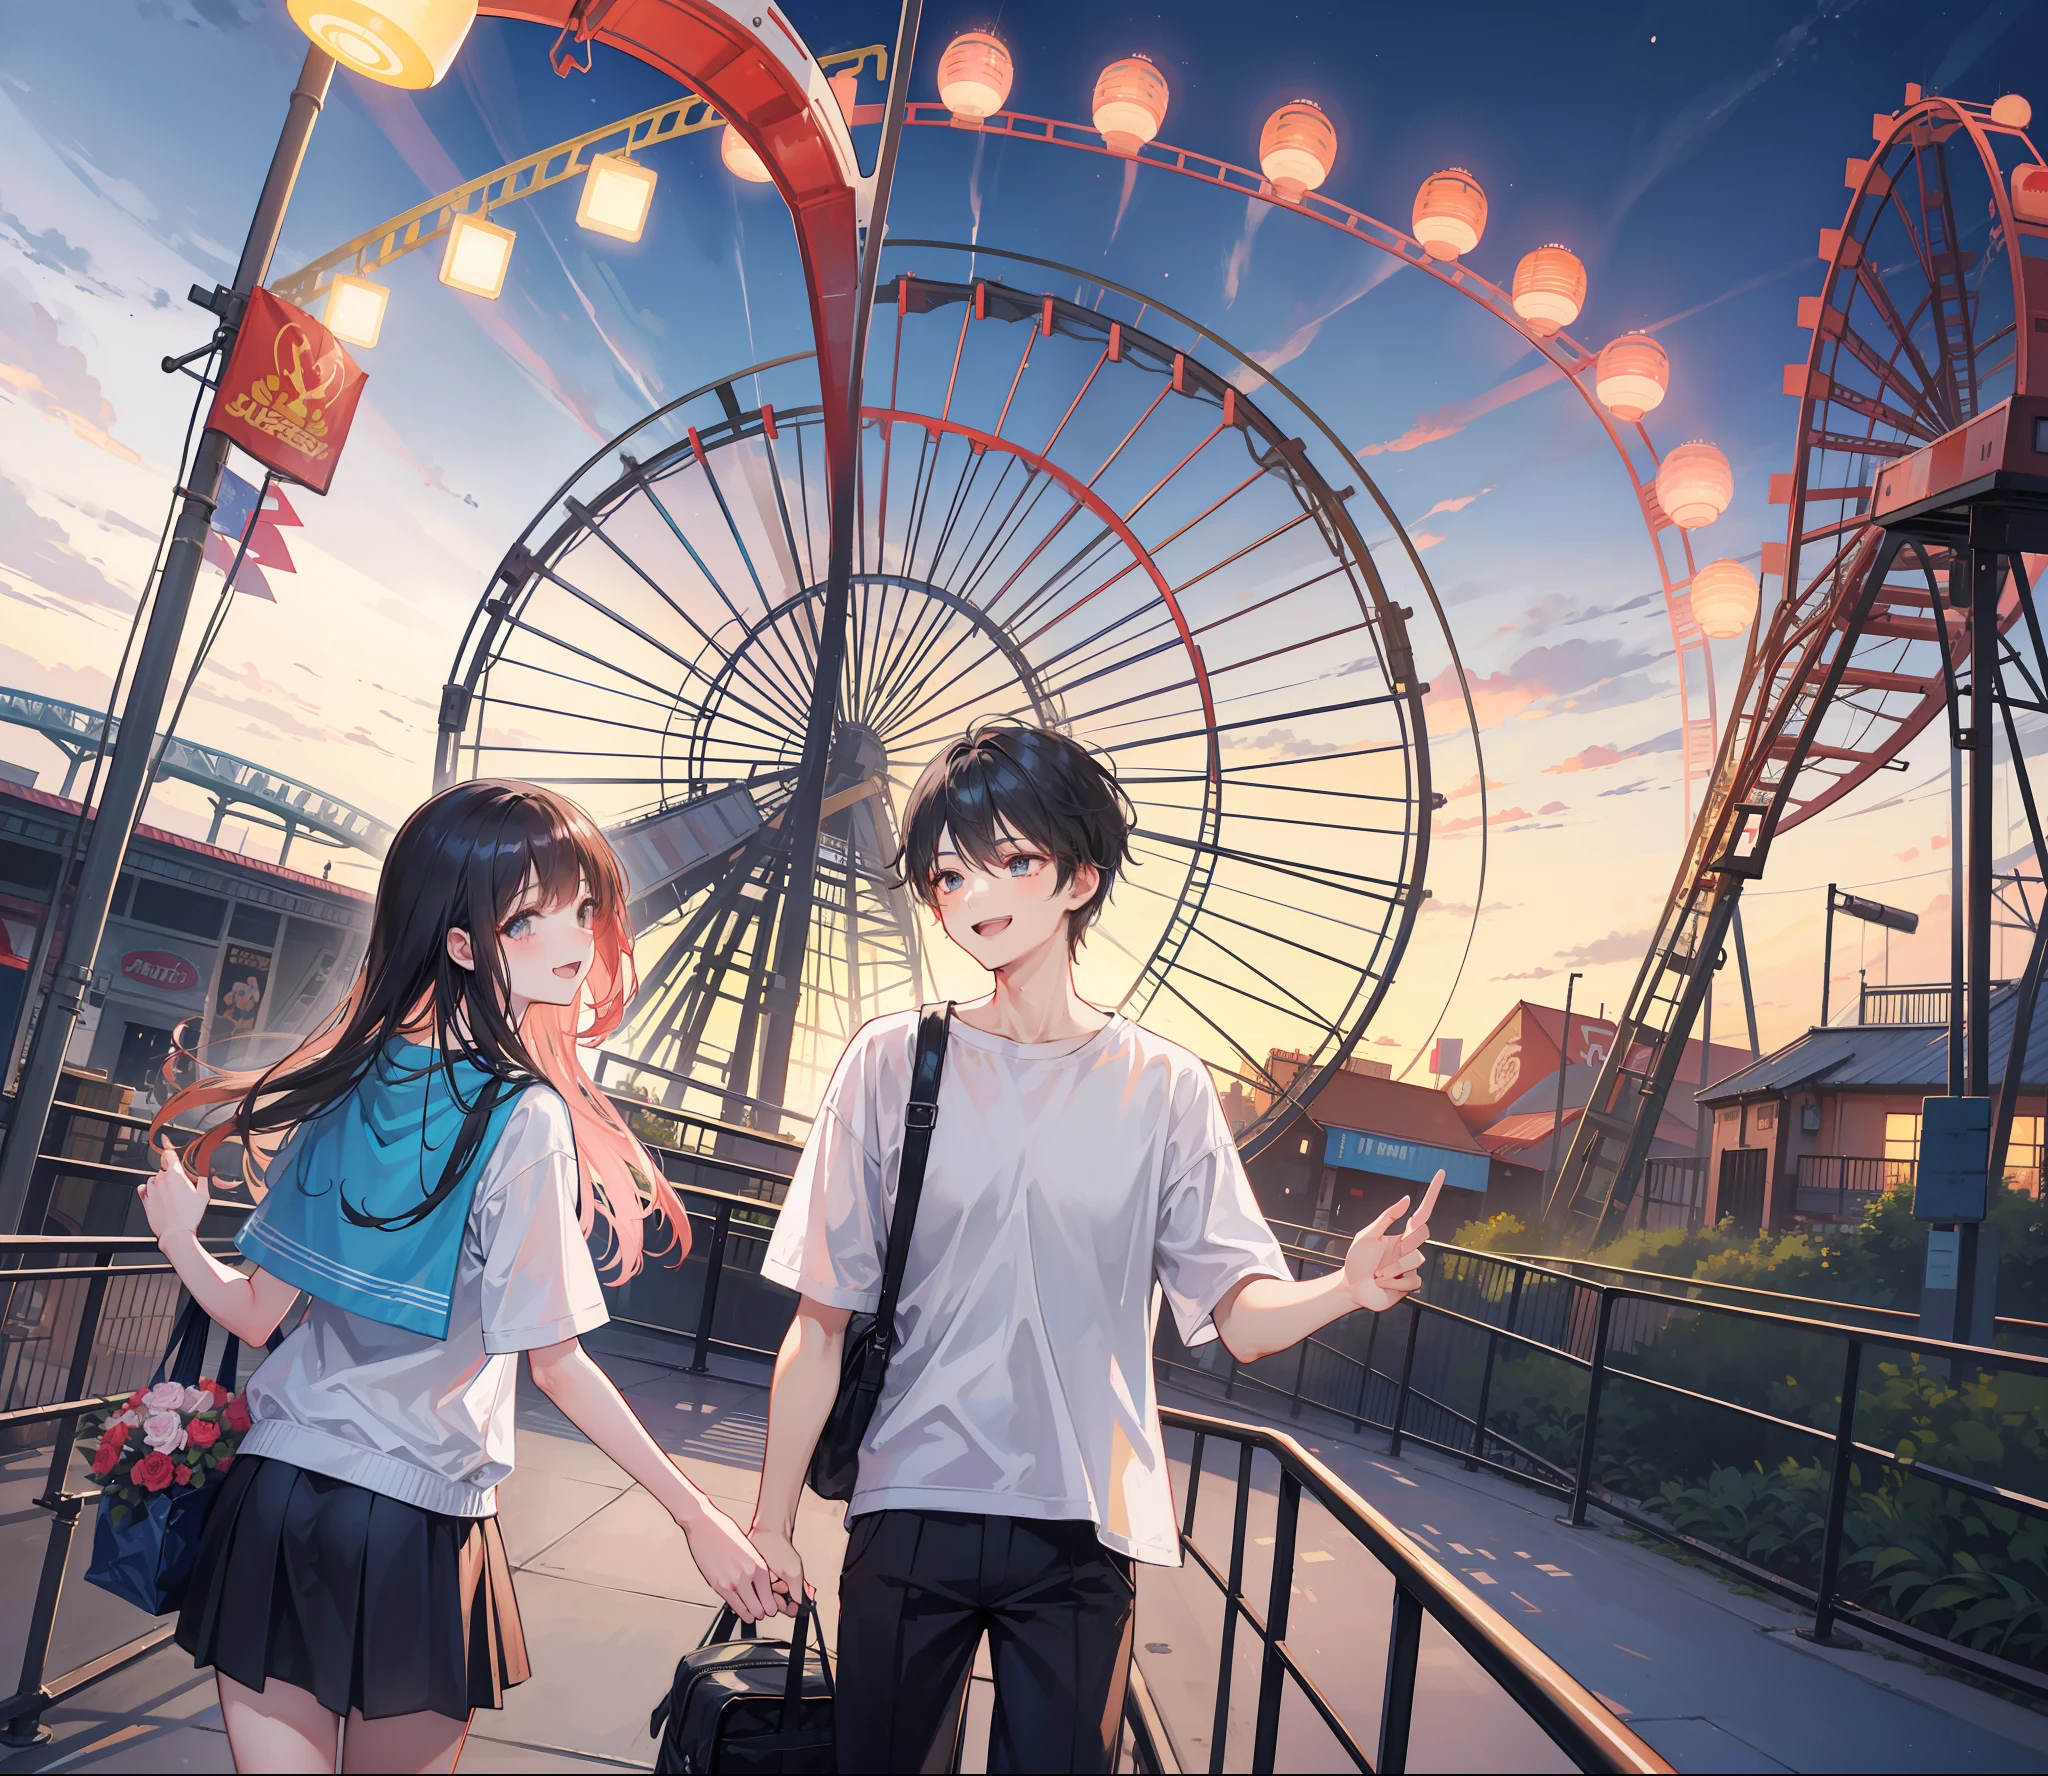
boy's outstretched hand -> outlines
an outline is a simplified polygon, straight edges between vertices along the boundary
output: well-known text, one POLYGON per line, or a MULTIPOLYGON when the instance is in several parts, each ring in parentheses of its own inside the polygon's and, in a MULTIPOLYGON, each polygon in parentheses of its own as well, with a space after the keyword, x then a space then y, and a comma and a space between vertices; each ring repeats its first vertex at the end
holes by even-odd
POLYGON ((1420 1248, 1430 1236, 1428 1220, 1445 1179, 1441 1169, 1433 1177, 1421 1205, 1400 1234, 1387 1231, 1408 1209, 1412 1198, 1403 1196, 1354 1237, 1345 1260, 1346 1288, 1358 1308, 1382 1312, 1420 1286, 1419 1269, 1424 1257, 1420 1248))

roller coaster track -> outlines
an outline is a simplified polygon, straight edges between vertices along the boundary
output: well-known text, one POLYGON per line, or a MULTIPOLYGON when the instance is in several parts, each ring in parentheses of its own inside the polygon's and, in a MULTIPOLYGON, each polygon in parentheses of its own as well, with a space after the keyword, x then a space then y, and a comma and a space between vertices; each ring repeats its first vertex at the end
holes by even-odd
MULTIPOLYGON (((2041 159, 2023 133, 1994 123, 1987 108, 1912 91, 1901 113, 1874 118, 1875 152, 1847 166, 1851 200, 1842 226, 1822 233, 1823 292, 1799 301, 1799 321, 1813 333, 1806 363, 1786 367, 1784 390, 1800 399, 1795 470, 1772 487, 1791 507, 1783 559, 1785 593, 1750 653, 1710 784, 1606 1062, 1561 1166, 1545 1216, 1570 1249, 1584 1249, 1612 1230, 1629 1202, 1745 884, 1762 876, 1774 838, 1832 806, 1893 761, 1954 697, 1969 650, 1967 595, 1950 600, 1942 582, 1968 574, 1951 550, 1891 537, 1870 522, 1871 490, 1881 469, 1966 423, 2004 396, 2048 387, 2048 353, 2029 349, 2036 328, 2048 335, 2048 280, 2022 247, 2043 251, 2048 229, 2015 221, 2006 167, 2041 159), (1991 223, 1981 251, 1965 245, 1984 213, 1991 223)), ((2006 575, 1995 603, 2001 635, 2020 613, 2019 587, 2006 575)))

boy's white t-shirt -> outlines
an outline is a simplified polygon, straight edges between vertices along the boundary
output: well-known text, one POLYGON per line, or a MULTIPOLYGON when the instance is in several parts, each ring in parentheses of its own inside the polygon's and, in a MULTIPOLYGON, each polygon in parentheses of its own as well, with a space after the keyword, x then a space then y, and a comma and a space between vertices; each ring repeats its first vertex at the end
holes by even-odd
MULTIPOLYGON (((970 1028, 955 1017, 938 1100, 939 1110, 897 1313, 898 1342, 862 1455, 848 1517, 894 1508, 1094 1522, 1103 1544, 1148 1563, 1179 1565, 1180 1549, 1154 1390, 1150 1303, 1156 1278, 1187 1344, 1215 1339, 1210 1312, 1231 1286, 1248 1277, 1292 1274, 1253 1197, 1213 1085, 1195 1056, 1120 1016, 1079 1043, 1021 1044, 970 1028)), ((828 1089, 764 1260, 764 1274, 828 1305, 869 1312, 878 1304, 919 1015, 907 1012, 873 1020, 855 1035, 828 1089)))

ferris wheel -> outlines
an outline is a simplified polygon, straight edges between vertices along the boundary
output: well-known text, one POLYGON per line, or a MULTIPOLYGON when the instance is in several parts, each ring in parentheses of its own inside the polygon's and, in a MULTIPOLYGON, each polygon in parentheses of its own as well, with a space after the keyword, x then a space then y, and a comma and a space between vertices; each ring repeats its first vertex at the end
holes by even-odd
POLYGON ((461 644, 443 713, 442 775, 514 775, 567 788, 613 830, 632 883, 643 987, 616 1042, 628 1083, 660 1100, 741 1118, 813 1105, 848 1036, 874 1014, 986 988, 894 875, 901 799, 923 764, 980 718, 1055 723, 1113 762, 1138 811, 1133 864, 1081 956, 1080 986, 1203 1056, 1252 1147, 1353 1046, 1387 989, 1423 899, 1434 791, 1407 622, 1427 590, 1405 538, 1370 549, 1348 505, 1378 495, 1279 384, 1242 394, 1246 359, 1187 320, 1079 272, 977 247, 894 247, 871 325, 860 417, 851 595, 800 982, 775 978, 777 920, 792 916, 793 809, 822 634, 828 497, 817 374, 807 355, 751 366, 652 413, 588 461, 508 551, 461 644), (795 1017, 787 1075, 775 1078, 761 1033, 778 1006, 795 1017))

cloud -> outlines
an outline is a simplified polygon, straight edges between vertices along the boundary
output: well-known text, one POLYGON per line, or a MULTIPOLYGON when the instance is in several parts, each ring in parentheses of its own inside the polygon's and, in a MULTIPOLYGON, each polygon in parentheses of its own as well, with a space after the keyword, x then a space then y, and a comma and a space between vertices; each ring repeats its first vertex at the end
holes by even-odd
POLYGON ((1606 768, 1625 760, 1678 750, 1682 740, 1681 731, 1674 729, 1632 747, 1620 748, 1606 744, 1594 744, 1552 765, 1543 768, 1546 774, 1566 774, 1606 768))
POLYGON ((1276 371, 1306 351, 1329 320, 1386 281, 1402 268, 1403 261, 1390 255, 1380 255, 1365 276, 1346 294, 1321 313, 1298 325, 1279 346, 1249 355, 1267 372, 1276 371))
MULTIPOLYGON (((1480 776, 1476 772, 1456 789, 1445 792, 1447 801, 1460 799, 1477 794, 1480 787, 1480 776)), ((1485 786, 1490 790, 1497 790, 1505 787, 1504 782, 1488 778, 1485 786)))
POLYGON ((1646 928, 1635 932, 1613 932, 1589 944, 1559 953, 1561 961, 1589 966, 1628 961, 1640 961, 1653 934, 1646 928))
POLYGON ((1421 523, 1441 514, 1452 514, 1461 512, 1485 494, 1494 490, 1490 484, 1474 493, 1456 497, 1440 499, 1421 515, 1415 522, 1421 523))
POLYGON ((1600 792, 1601 797, 1616 797, 1642 792, 1655 786, 1652 779, 1638 779, 1633 781, 1604 790, 1600 792))
POLYGON ((1547 358, 1532 369, 1496 386, 1486 394, 1419 415, 1411 426, 1394 440, 1361 446, 1356 453, 1361 456, 1406 452, 1453 436, 1480 417, 1565 379, 1563 372, 1547 358))
POLYGON ((75 550, 62 526, 34 510, 20 486, 0 475, 0 567, 28 581, 36 590, 126 615, 134 609, 136 597, 111 581, 97 564, 75 550))
MULTIPOLYGON (((1527 650, 1503 672, 1466 675, 1481 728, 1487 728, 1513 718, 1536 719, 1563 711, 1586 712, 1633 702, 1655 693, 1656 688, 1639 669, 1659 658, 1653 651, 1629 653, 1624 642, 1610 638, 1575 638, 1527 650)), ((1442 711, 1457 723, 1464 713, 1455 673, 1447 673, 1435 680, 1424 706, 1442 711)))
POLYGON ((316 715, 320 713, 318 706, 289 688, 266 677, 253 661, 245 660, 237 667, 217 658, 208 661, 204 670, 207 675, 222 678, 253 694, 279 698, 308 714, 316 715))
POLYGON ((1553 801, 1546 804, 1537 811, 1539 816, 1544 816, 1567 811, 1567 805, 1560 801, 1553 801))
POLYGON ((2012 5, 2009 0, 1993 0, 1991 4, 1957 38, 1936 68, 1926 90, 1933 93, 1951 93, 1955 84, 2029 8, 2026 4, 2012 5))
MULTIPOLYGON (((1432 827, 1432 834, 1439 837, 1450 836, 1478 827, 1481 823, 1480 815, 1474 815, 1435 821, 1432 827)), ((1529 811, 1518 805, 1493 812, 1486 817, 1486 825, 1504 825, 1533 818, 1529 811)))
POLYGON ((1493 977, 1500 981, 1531 980, 1541 980, 1553 977, 1562 971, 1552 968, 1538 967, 1530 970, 1512 972, 1493 977))
POLYGON ((139 465, 143 458, 110 435, 116 415, 99 382, 90 372, 83 352, 61 341, 55 317, 10 281, 0 277, 0 395, 9 389, 53 422, 67 424, 79 438, 127 462, 139 465))
POLYGON ((1446 540, 1442 535, 1419 529, 1411 535, 1411 541, 1418 552, 1424 551, 1446 540))
POLYGON ((1225 307, 1233 305, 1250 260, 1253 240, 1259 228, 1274 206, 1259 198, 1248 196, 1246 200, 1246 213, 1240 234, 1225 262, 1224 275, 1225 307))
POLYGON ((23 254, 33 263, 63 274, 86 275, 91 262, 91 255, 87 250, 72 243, 55 227, 34 233, 12 212, 0 209, 0 224, 16 236, 23 254))

